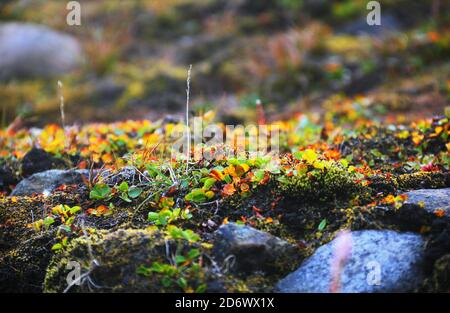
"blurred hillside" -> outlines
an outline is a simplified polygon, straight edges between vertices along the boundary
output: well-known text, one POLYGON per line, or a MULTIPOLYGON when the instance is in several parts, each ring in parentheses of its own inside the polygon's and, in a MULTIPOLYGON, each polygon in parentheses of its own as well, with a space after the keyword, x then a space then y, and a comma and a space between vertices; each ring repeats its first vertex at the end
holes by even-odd
POLYGON ((64 95, 67 122, 108 121, 129 118, 152 118, 182 114, 185 101, 186 72, 189 64, 193 65, 191 90, 195 113, 215 108, 223 121, 238 122, 254 119, 255 100, 261 98, 268 116, 279 118, 299 111, 320 109, 323 101, 336 94, 369 96, 382 110, 407 114, 440 114, 449 100, 450 90, 449 71, 450 39, 448 2, 439 0, 419 1, 393 0, 380 1, 382 8, 382 26, 368 26, 366 22, 366 1, 290 0, 275 1, 237 0, 130 0, 126 1, 110 0, 80 1, 82 9, 82 26, 66 25, 66 1, 20 1, 1 1, 0 54, 11 53, 13 44, 20 48, 21 58, 6 69, 6 57, 0 64, 0 94, 2 127, 7 125, 19 115, 31 126, 60 121, 59 95, 64 95), (40 49, 32 40, 26 41, 27 36, 42 39, 40 49), (62 39, 53 33, 38 37, 52 29, 61 32, 62 39), (24 23, 32 23, 26 30, 16 28, 24 23), (58 91, 58 79, 64 87, 58 91), (50 29, 40 28, 35 25, 46 25, 50 29), (18 43, 14 40, 21 36, 23 41, 18 43), (83 62, 75 62, 75 58, 82 58, 83 62))

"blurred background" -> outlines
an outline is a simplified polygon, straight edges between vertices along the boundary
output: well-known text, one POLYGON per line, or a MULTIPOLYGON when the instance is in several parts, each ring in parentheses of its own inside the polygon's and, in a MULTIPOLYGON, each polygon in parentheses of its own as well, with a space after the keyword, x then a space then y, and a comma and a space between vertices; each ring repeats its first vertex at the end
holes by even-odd
POLYGON ((214 108, 223 122, 238 123, 254 119, 256 98, 261 100, 269 119, 289 118, 294 113, 309 110, 323 110, 323 102, 336 95, 369 97, 381 112, 409 115, 424 115, 441 114, 450 100, 450 10, 448 1, 438 0, 381 0, 381 26, 369 26, 366 22, 368 1, 358 0, 112 0, 81 0, 81 26, 70 26, 66 24, 67 1, 1 0, 0 5, 0 86, 1 126, 5 127, 18 118, 28 126, 41 126, 47 123, 58 123, 60 119, 60 94, 64 97, 67 124, 142 118, 156 119, 167 115, 182 116, 185 105, 186 76, 189 63, 193 65, 191 84, 192 113, 197 114, 214 108), (62 82, 62 90, 58 86, 58 81, 62 82))

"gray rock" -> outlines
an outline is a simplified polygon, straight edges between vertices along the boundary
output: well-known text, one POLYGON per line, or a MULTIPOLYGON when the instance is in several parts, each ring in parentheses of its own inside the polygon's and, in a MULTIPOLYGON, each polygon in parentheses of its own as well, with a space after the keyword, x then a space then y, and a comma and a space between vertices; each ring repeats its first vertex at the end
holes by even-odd
POLYGON ((248 226, 239 225, 234 223, 228 223, 220 227, 214 234, 214 245, 213 252, 215 259, 222 263, 227 259, 232 261, 227 265, 230 265, 230 270, 239 272, 268 271, 276 270, 278 272, 286 273, 292 270, 298 265, 301 260, 299 256, 297 247, 279 238, 253 228, 248 226))
MULTIPOLYGON (((418 287, 424 278, 422 268, 424 242, 421 236, 411 233, 400 233, 388 230, 379 231, 373 230, 352 232, 352 250, 351 255, 344 267, 341 277, 341 292, 371 293, 376 292, 406 292, 418 287), (380 274, 379 284, 367 283, 376 281, 372 280, 376 264, 379 264, 380 274)), ((276 286, 275 291, 292 293, 329 292, 331 279, 331 265, 334 253, 335 240, 317 249, 315 253, 302 264, 300 268, 283 279, 276 286)))
POLYGON ((58 187, 62 185, 67 185, 80 184, 83 182, 82 175, 88 178, 89 174, 89 170, 49 170, 47 171, 38 173, 31 176, 21 181, 15 188, 11 194, 11 196, 29 196, 34 193, 39 194, 46 192, 51 192, 58 187))
POLYGON ((36 24, 11 22, 11 23, 0 23, 0 79, 5 80, 25 78, 44 77, 49 77, 66 73, 78 67, 81 63, 83 59, 82 49, 77 40, 70 36, 53 30, 45 26, 36 24))
POLYGON ((405 193, 409 196, 405 203, 411 203, 418 204, 422 201, 425 206, 423 207, 428 211, 432 213, 438 209, 443 209, 446 215, 450 217, 450 188, 445 188, 441 189, 423 189, 415 190, 405 193))
POLYGON ((338 33, 342 33, 352 35, 364 35, 376 37, 382 37, 388 35, 393 32, 401 30, 402 25, 398 19, 394 15, 386 14, 381 14, 381 25, 368 25, 367 23, 366 16, 358 19, 345 25, 342 29, 338 30, 338 33))

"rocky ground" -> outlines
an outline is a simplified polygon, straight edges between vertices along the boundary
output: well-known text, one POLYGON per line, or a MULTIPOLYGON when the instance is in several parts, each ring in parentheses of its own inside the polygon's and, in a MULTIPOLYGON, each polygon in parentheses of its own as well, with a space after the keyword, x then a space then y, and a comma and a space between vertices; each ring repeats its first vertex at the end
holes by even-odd
MULTIPOLYGON (((1 174, 3 192, 0 209, 0 266, 2 291, 60 292, 67 291, 123 292, 128 291, 208 291, 331 292, 333 278, 342 277, 337 291, 354 292, 449 291, 450 226, 449 121, 447 117, 416 121, 408 125, 370 121, 351 110, 345 113, 328 111, 335 123, 313 121, 314 117, 306 114, 271 125, 279 125, 282 150, 278 156, 250 158, 235 158, 217 154, 214 160, 191 161, 186 172, 186 162, 168 157, 170 135, 180 124, 143 121, 131 121, 112 124, 91 124, 63 129, 55 124, 44 128, 14 132, 5 130, 2 137, 4 161, 1 174), (81 285, 68 285, 66 279, 71 261, 81 265, 81 285), (378 271, 376 284, 366 282, 372 269, 378 271), (343 265, 337 276, 334 262, 343 265), (338 252, 347 250, 340 261, 338 252), (347 248, 338 248, 345 240, 347 248)), ((347 100, 355 106, 361 99, 347 100)))
MULTIPOLYGON (((370 28, 364 23, 365 1, 268 1, 170 0, 166 1, 91 1, 85 8, 84 28, 65 27, 64 9, 57 1, 36 2, 10 1, 0 4, 0 54, 9 57, 0 59, 0 94, 3 126, 0 130, 0 292, 450 292, 450 122, 449 45, 448 18, 433 11, 434 1, 387 1, 383 10, 383 27, 370 28), (226 124, 263 124, 280 130, 280 151, 272 156, 233 157, 226 154, 237 147, 224 144, 208 148, 214 160, 187 161, 171 156, 173 135, 184 128, 179 116, 184 111, 187 64, 193 64, 190 116, 223 129, 226 124), (80 266, 79 280, 67 282, 75 263, 80 266), (59 93, 66 98, 65 119, 61 120, 59 93), (13 33, 29 40, 14 41, 13 33), (63 89, 58 89, 57 80, 63 81, 63 89)), ((203 145, 192 145, 193 152, 203 145)))

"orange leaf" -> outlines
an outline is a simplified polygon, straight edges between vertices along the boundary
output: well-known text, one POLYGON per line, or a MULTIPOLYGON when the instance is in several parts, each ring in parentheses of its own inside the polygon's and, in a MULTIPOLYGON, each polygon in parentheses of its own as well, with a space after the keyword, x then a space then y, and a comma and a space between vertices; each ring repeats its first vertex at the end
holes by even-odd
POLYGON ((224 176, 221 171, 215 169, 211 170, 211 171, 209 175, 219 181, 222 181, 224 178, 224 176))
POLYGON ((240 187, 242 192, 246 192, 249 191, 249 185, 245 183, 242 183, 240 187))
POLYGON ((113 156, 111 154, 107 153, 108 154, 104 154, 101 158, 104 163, 109 164, 113 162, 113 156))
POLYGON ((225 195, 229 196, 233 195, 236 190, 234 186, 231 184, 226 184, 223 189, 222 192, 225 195))

